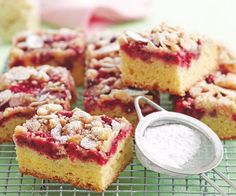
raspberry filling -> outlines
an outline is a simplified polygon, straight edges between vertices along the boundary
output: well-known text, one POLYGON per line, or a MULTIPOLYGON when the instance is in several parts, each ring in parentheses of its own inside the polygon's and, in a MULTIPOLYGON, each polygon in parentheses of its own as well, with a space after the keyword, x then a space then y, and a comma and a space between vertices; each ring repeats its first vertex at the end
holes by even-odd
POLYGON ((18 93, 22 92, 25 93, 32 94, 40 92, 40 91, 43 87, 44 86, 44 82, 43 81, 39 81, 30 79, 29 80, 25 80, 15 85, 12 85, 10 88, 10 90, 14 93, 18 93))
POLYGON ((215 78, 214 75, 210 74, 211 75, 207 75, 209 76, 205 79, 208 84, 211 84, 215 82, 215 78))
POLYGON ((200 48, 201 44, 202 43, 198 42, 198 47, 196 51, 188 51, 184 49, 180 50, 182 51, 174 52, 159 52, 147 51, 146 47, 146 43, 136 42, 138 43, 128 43, 121 46, 121 49, 127 53, 130 57, 135 58, 139 58, 143 60, 144 61, 148 61, 152 58, 160 59, 161 60, 166 63, 171 64, 180 65, 178 66, 189 68, 191 65, 192 60, 197 59, 199 58, 200 54, 200 48))
MULTIPOLYGON (((1 114, 0 119, 0 123, 1 125, 6 122, 12 119, 13 118, 19 117, 20 118, 24 118, 24 117, 28 119, 32 117, 35 113, 34 111, 32 112, 25 113, 23 112, 13 113, 7 116, 8 117, 3 117, 1 114)), ((4 111, 5 107, 4 109, 0 108, 0 111, 4 111)))
POLYGON ((82 149, 77 145, 73 143, 69 143, 67 149, 66 148, 67 153, 72 160, 74 160, 77 158, 83 161, 94 161, 98 164, 101 165, 105 165, 113 154, 117 151, 117 149, 119 142, 128 136, 128 133, 130 133, 130 130, 124 130, 122 129, 116 138, 112 142, 110 151, 106 153, 100 153, 99 151, 95 150, 86 150, 82 149))
POLYGON ((36 55, 33 55, 29 57, 31 62, 35 65, 39 65, 46 64, 46 63, 51 61, 53 58, 53 54, 49 51, 42 51, 44 52, 40 52, 36 55))
MULTIPOLYGON (((10 86, 9 90, 10 89, 13 93, 22 93, 20 92, 31 94, 39 93, 44 87, 46 84, 46 82, 41 80, 31 79, 31 78, 27 80, 25 80, 23 81, 14 85, 10 86)), ((61 80, 61 76, 57 75, 50 75, 49 73, 51 83, 52 82, 55 83, 61 80)), ((61 98, 65 98, 66 94, 63 92, 59 93, 58 91, 50 91, 50 93, 54 95, 54 94, 58 94, 58 96, 57 97, 61 98)))
POLYGON ((174 96, 170 96, 172 97, 170 98, 174 100, 174 111, 186 114, 187 115, 191 116, 195 118, 200 119, 204 116, 205 112, 205 110, 203 109, 196 109, 195 106, 194 99, 189 95, 187 95, 183 97, 174 96))
POLYGON ((56 42, 68 42, 72 40, 77 38, 77 35, 73 34, 68 34, 64 35, 58 34, 54 34, 54 35, 46 37, 46 39, 44 39, 44 43, 50 45, 51 45, 56 42))
MULTIPOLYGON (((85 48, 79 44, 77 44, 76 39, 80 38, 81 37, 76 34, 54 34, 50 35, 46 34, 37 34, 39 35, 34 35, 39 37, 39 38, 43 43, 41 47, 39 48, 31 48, 25 44, 22 43, 27 42, 27 37, 20 37, 16 42, 16 46, 25 52, 28 52, 28 57, 26 62, 25 63, 25 59, 19 56, 11 60, 10 66, 13 67, 15 66, 26 65, 30 63, 27 63, 29 61, 35 66, 39 66, 43 64, 50 64, 54 65, 54 64, 65 67, 70 70, 71 70, 74 65, 74 63, 79 61, 79 63, 83 65, 84 59, 84 52, 85 48), (59 49, 64 51, 64 58, 60 60, 55 61, 55 55, 57 55, 58 48, 59 49), (52 50, 56 48, 56 51, 52 50)), ((83 39, 82 36, 81 39, 83 39)))
POLYGON ((233 114, 232 116, 232 120, 235 121, 236 121, 236 114, 233 114))
MULTIPOLYGON (((195 107, 194 100, 188 92, 184 97, 174 96, 173 94, 170 98, 173 100, 174 106, 174 111, 186 114, 190 116, 194 117, 198 119, 201 119, 205 113, 206 113, 204 109, 196 109, 195 107)), ((209 84, 214 84, 215 82, 215 76, 211 74, 209 74, 205 79, 205 81, 209 84)), ((217 112, 215 109, 208 113, 208 115, 210 115, 211 117, 215 117, 217 116, 217 112)), ((236 121, 236 114, 233 114, 232 116, 232 120, 235 121, 236 121)), ((220 69, 221 73, 223 74, 227 74, 227 73, 224 69, 220 69)))
POLYGON ((72 117, 73 113, 72 111, 68 111, 64 110, 57 113, 60 114, 69 118, 72 117))
MULTIPOLYGON (((80 147, 79 144, 73 143, 59 144, 51 137, 49 133, 41 132, 33 132, 29 131, 23 134, 19 135, 16 136, 16 141, 18 145, 22 146, 26 146, 36 151, 53 159, 59 159, 64 158, 68 156, 71 160, 75 160, 78 159, 85 162, 89 161, 93 161, 100 165, 102 165, 106 164, 112 155, 116 152, 119 142, 125 138, 132 132, 132 128, 131 127, 127 130, 128 129, 121 129, 118 135, 113 141, 110 148, 109 152, 104 153, 97 150, 86 150, 80 147)), ((70 113, 65 113, 63 114, 67 115, 70 113)))
POLYGON ((48 134, 43 132, 38 132, 34 133, 29 131, 25 133, 20 135, 17 135, 16 137, 16 141, 18 145, 22 146, 26 146, 33 149, 41 154, 44 154, 52 158, 53 159, 57 159, 62 158, 65 156, 60 153, 61 148, 59 148, 59 146, 55 144, 55 142, 52 137, 48 134))
MULTIPOLYGON (((194 105, 194 100, 190 98, 176 97, 178 96, 172 96, 172 98, 174 101, 174 111, 178 112, 191 116, 200 120, 204 115, 205 114, 205 110, 203 109, 196 109, 194 105)), ((208 114, 212 117, 216 117, 217 116, 217 112, 215 109, 208 114)), ((236 114, 233 114, 232 116, 232 120, 235 121, 236 121, 236 114)))

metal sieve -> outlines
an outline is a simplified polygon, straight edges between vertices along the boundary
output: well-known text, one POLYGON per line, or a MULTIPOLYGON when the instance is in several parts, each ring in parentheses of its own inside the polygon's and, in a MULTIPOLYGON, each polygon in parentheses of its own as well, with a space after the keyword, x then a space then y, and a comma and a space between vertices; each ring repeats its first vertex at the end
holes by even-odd
POLYGON ((209 178, 207 176, 205 172, 212 170, 224 180, 231 186, 236 190, 236 184, 230 180, 221 172, 215 169, 220 163, 223 157, 223 146, 220 140, 216 134, 206 125, 200 121, 196 119, 186 115, 180 113, 172 112, 167 111, 154 102, 143 96, 138 96, 135 100, 135 107, 139 120, 138 124, 135 131, 135 140, 136 148, 135 148, 137 157, 142 164, 147 168, 153 171, 164 174, 177 177, 185 177, 191 175, 200 175, 204 179, 216 190, 223 195, 227 195, 224 191, 209 178), (186 126, 198 134, 201 140, 201 144, 198 150, 194 156, 186 163, 179 168, 174 167, 169 164, 165 164, 156 157, 154 158, 152 153, 146 148, 144 148, 143 142, 145 134, 150 128, 161 126, 166 126, 172 124, 178 124, 186 126), (144 116, 142 114, 141 109, 139 103, 141 99, 158 111, 153 113, 144 116))

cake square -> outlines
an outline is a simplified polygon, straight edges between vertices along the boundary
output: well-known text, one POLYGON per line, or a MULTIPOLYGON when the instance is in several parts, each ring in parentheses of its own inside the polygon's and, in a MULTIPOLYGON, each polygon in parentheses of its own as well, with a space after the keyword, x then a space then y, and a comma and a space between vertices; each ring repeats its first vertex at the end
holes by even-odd
POLYGON ((191 116, 196 118, 200 120, 209 126, 222 139, 236 139, 236 63, 232 61, 227 61, 227 64, 221 64, 220 69, 213 74, 208 75, 206 79, 200 82, 195 85, 187 92, 185 96, 171 96, 173 103, 174 111, 183 113, 191 116))
MULTIPOLYGON (((117 40, 119 35, 115 34, 107 33, 103 33, 101 34, 96 34, 93 39, 90 43, 87 48, 86 55, 86 82, 85 84, 86 88, 84 94, 84 107, 86 111, 94 115, 105 114, 112 117, 119 117, 123 116, 129 120, 134 126, 137 124, 138 120, 134 106, 134 97, 141 95, 146 96, 159 104, 159 93, 156 91, 150 91, 138 89, 130 88, 125 85, 124 84, 121 79, 121 73, 120 69, 121 63, 119 53, 119 46, 117 40)), ((146 104, 142 104, 142 110, 145 115, 155 110, 146 104)))
POLYGON ((179 95, 184 95, 187 90, 197 82, 201 80, 212 71, 218 68, 218 46, 211 40, 198 35, 189 34, 177 27, 169 26, 165 24, 161 24, 160 26, 152 29, 143 33, 137 33, 130 31, 125 32, 119 39, 122 67, 121 65, 122 79, 124 83, 129 86, 151 90, 158 90, 169 93, 179 95))
POLYGON ((43 104, 48 103, 53 103, 60 104, 62 108, 66 109, 70 109, 70 105, 72 101, 72 98, 76 99, 76 93, 73 79, 69 72, 64 68, 60 67, 56 68, 46 65, 35 68, 31 67, 25 67, 19 66, 11 69, 2 75, 0 77, 0 143, 12 141, 12 137, 14 130, 16 126, 21 124, 34 115, 38 107, 43 104))
POLYGON ((77 85, 83 85, 84 71, 85 36, 84 32, 68 29, 63 28, 56 30, 49 30, 30 32, 25 32, 18 35, 13 39, 13 44, 10 52, 8 65, 9 67, 20 66, 38 66, 46 64, 49 64, 53 66, 61 66, 66 68, 71 71, 71 73, 77 85))
POLYGON ((130 123, 125 118, 117 118, 113 119, 104 115, 98 116, 93 116, 77 108, 71 111, 65 111, 55 105, 52 107, 47 104, 39 107, 36 115, 21 126, 16 127, 14 135, 14 140, 16 147, 16 153, 20 171, 24 174, 28 174, 39 178, 52 180, 64 183, 68 183, 86 189, 90 189, 99 192, 103 191, 111 184, 130 162, 132 158, 133 129, 130 123))

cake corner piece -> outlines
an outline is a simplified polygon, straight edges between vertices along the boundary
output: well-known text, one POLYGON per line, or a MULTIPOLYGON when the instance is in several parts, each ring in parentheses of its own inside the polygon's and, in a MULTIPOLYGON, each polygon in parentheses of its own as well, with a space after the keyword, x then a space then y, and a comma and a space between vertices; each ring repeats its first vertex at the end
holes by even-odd
POLYGON ((165 24, 161 24, 161 25, 148 31, 142 33, 138 33, 130 31, 125 32, 119 39, 121 54, 122 65, 121 69, 123 82, 129 86, 151 90, 159 90, 163 92, 180 95, 184 95, 187 90, 197 82, 204 78, 208 74, 218 68, 218 47, 215 42, 207 38, 197 35, 188 33, 177 27, 169 26, 165 24))
POLYGON ((132 160, 133 128, 131 124, 124 118, 117 118, 113 119, 105 115, 97 116, 93 116, 77 108, 71 111, 64 111, 59 108, 55 110, 55 106, 42 105, 38 110, 37 114, 21 126, 17 126, 13 137, 16 147, 16 151, 19 168, 22 173, 31 175, 39 178, 52 180, 63 183, 69 183, 75 186, 100 192, 104 191, 118 176, 132 160))
POLYGON ((59 67, 59 66, 67 68, 71 73, 75 81, 76 85, 82 85, 84 77, 84 58, 85 54, 86 40, 85 33, 81 30, 74 30, 66 28, 60 28, 62 29, 54 30, 51 29, 45 30, 29 31, 20 33, 16 35, 13 39, 13 41, 9 56, 8 65, 9 67, 22 66, 39 66, 45 64, 49 64, 53 66, 59 67))

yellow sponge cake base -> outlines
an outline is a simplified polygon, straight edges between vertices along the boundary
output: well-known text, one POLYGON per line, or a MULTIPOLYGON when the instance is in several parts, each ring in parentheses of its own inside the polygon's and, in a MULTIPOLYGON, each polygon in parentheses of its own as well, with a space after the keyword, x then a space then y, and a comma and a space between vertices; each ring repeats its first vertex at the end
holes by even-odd
POLYGON ((208 125, 219 137, 219 138, 224 140, 231 139, 236 139, 236 122, 231 119, 230 117, 217 113, 217 116, 211 117, 213 116, 208 115, 204 115, 201 119, 201 121, 208 125))
POLYGON ((64 183, 70 183, 81 188, 90 189, 100 192, 104 191, 117 177, 122 170, 129 164, 132 158, 132 145, 133 141, 131 135, 120 141, 116 152, 109 160, 105 165, 100 165, 95 162, 85 162, 78 159, 72 160, 68 158, 56 159, 52 159, 35 151, 28 147, 24 146, 20 146, 16 145, 16 152, 20 170, 22 173, 27 174, 43 179, 47 179, 64 183))
POLYGON ((172 94, 180 95, 184 95, 187 90, 194 84, 202 79, 208 74, 212 71, 218 68, 217 62, 218 60, 218 48, 213 42, 207 42, 202 45, 201 50, 201 54, 197 60, 192 60, 191 66, 189 68, 183 67, 177 65, 167 64, 163 61, 154 58, 149 61, 145 62, 139 58, 133 58, 131 57, 123 51, 121 51, 122 67, 121 66, 122 76, 122 80, 126 85, 138 88, 142 88, 150 90, 159 90, 164 92, 168 92, 172 94))
POLYGON ((83 65, 82 61, 78 60, 79 61, 74 62, 72 69, 70 70, 71 74, 74 79, 75 82, 77 86, 79 86, 83 85, 84 81, 84 63, 83 65))
POLYGON ((7 120, 1 124, 0 129, 0 143, 7 142, 11 142, 15 127, 18 125, 20 125, 24 123, 27 119, 26 117, 14 117, 13 115, 13 117, 7 120))

